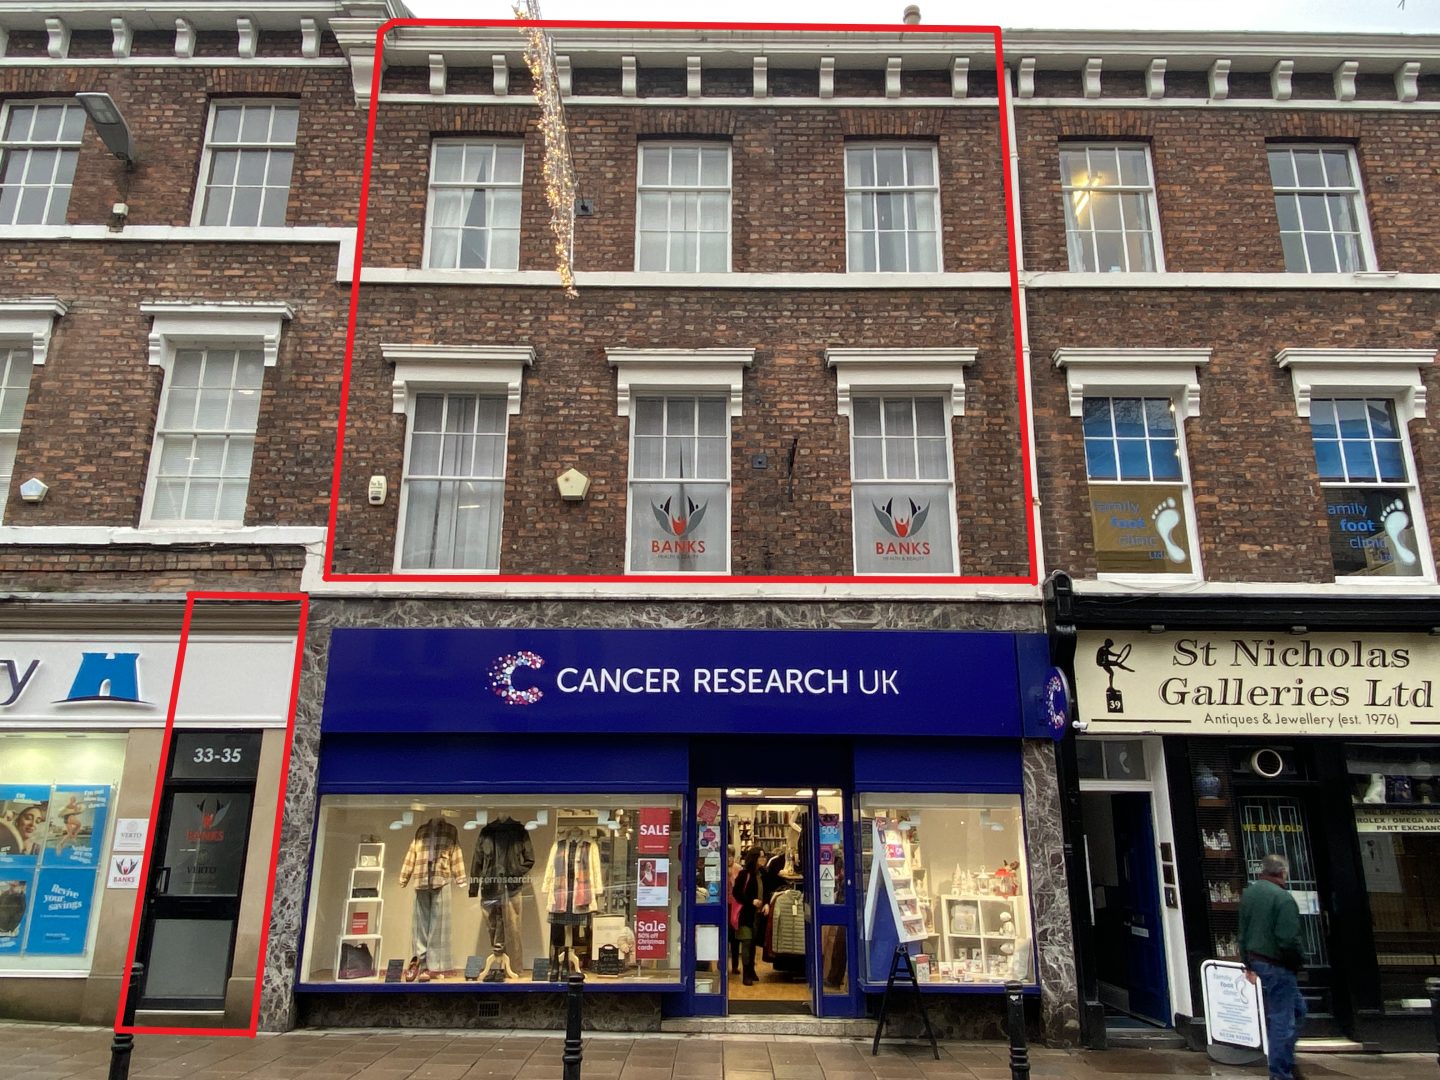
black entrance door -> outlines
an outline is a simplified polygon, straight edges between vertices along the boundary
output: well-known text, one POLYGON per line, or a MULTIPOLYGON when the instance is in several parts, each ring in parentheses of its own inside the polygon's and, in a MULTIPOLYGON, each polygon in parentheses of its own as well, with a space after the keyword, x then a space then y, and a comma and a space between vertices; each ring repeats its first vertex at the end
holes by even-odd
POLYGON ((146 967, 139 1008, 172 1011, 223 1011, 231 969, 254 799, 260 733, 182 731, 174 735, 154 844, 138 958, 146 967))

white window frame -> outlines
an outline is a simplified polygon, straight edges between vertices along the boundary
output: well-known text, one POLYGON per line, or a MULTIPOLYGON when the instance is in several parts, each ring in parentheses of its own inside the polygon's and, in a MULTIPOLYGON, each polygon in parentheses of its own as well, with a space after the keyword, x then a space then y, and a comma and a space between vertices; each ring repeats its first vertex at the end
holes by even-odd
POLYGON ((728 508, 724 571, 694 571, 697 576, 731 575, 732 571, 734 522, 733 511, 734 472, 733 457, 733 421, 741 416, 744 371, 754 365, 754 349, 716 349, 686 350, 642 349, 606 349, 607 361, 617 374, 617 415, 628 419, 625 531, 625 574, 640 577, 682 574, 686 571, 635 570, 631 567, 634 509, 630 502, 634 474, 634 399, 640 397, 723 397, 727 403, 726 460, 729 466, 725 486, 728 508))
MULTIPOLYGON (((1370 589, 1436 583, 1436 564, 1416 468, 1409 428, 1411 421, 1426 418, 1426 389, 1421 373, 1423 368, 1434 364, 1436 354, 1433 349, 1319 349, 1291 348, 1278 351, 1275 357, 1278 366, 1290 375, 1298 417, 1309 420, 1313 399, 1388 398, 1394 405, 1398 427, 1402 432, 1403 453, 1407 474, 1406 490, 1413 515, 1412 525, 1420 551, 1422 574, 1402 577, 1353 575, 1334 578, 1334 584, 1343 588, 1370 589)), ((1307 430, 1307 448, 1312 450, 1313 437, 1307 430)), ((1315 470, 1316 484, 1324 487, 1315 470)), ((1309 465, 1314 469, 1313 455, 1309 465)))
MULTIPOLYGON (((978 348, 954 348, 900 349, 836 348, 826 350, 826 365, 836 372, 837 414, 850 422, 847 440, 852 509, 852 572, 859 576, 859 535, 854 523, 859 510, 853 496, 855 480, 854 456, 853 403, 854 397, 907 398, 940 397, 944 409, 948 481, 950 488, 948 520, 953 558, 949 574, 960 573, 958 522, 953 434, 954 419, 965 415, 966 390, 963 371, 977 360, 978 348)), ((862 576, 881 576, 900 580, 923 575, 896 573, 883 575, 867 573, 862 576)))
MULTIPOLYGON (((407 575, 446 573, 484 575, 500 575, 499 558, 495 568, 406 568, 402 567, 408 496, 406 479, 409 475, 415 401, 420 393, 476 395, 505 398, 505 444, 506 474, 501 476, 502 488, 508 481, 509 418, 520 414, 524 370, 534 364, 534 349, 529 346, 492 346, 382 343, 381 356, 395 367, 392 382, 392 412, 406 417, 392 572, 407 575)), ((499 527, 503 554, 504 528, 504 497, 502 493, 499 527)))
MULTIPOLYGON (((1377 264, 1365 193, 1357 155, 1353 146, 1345 144, 1310 143, 1276 140, 1265 143, 1267 175, 1269 171, 1269 153, 1273 150, 1295 150, 1343 152, 1346 156, 1353 183, 1350 189, 1299 187, 1298 182, 1296 187, 1277 188, 1271 180, 1272 197, 1283 194, 1348 194, 1352 200, 1352 210, 1357 220, 1362 265, 1352 270, 1338 269, 1329 272, 1344 274, 1375 272, 1377 264)), ((1327 273, 1310 270, 1308 248, 1305 253, 1306 270, 1292 270, 1286 265, 1286 273, 1327 273)), ((1277 240, 1283 237, 1283 231, 1277 231, 1277 240)), ((1328 235, 1333 238, 1335 234, 1333 230, 1328 235)))
MULTIPOLYGON (((636 211, 634 267, 636 272, 678 274, 730 273, 733 263, 733 148, 727 140, 690 140, 640 141, 637 147, 636 170, 636 211), (718 270, 668 267, 662 270, 642 270, 640 263, 641 255, 641 199, 644 194, 660 194, 673 195, 718 193, 722 191, 726 198, 725 223, 726 245, 724 267, 718 270), (711 187, 699 182, 694 186, 658 185, 644 185, 643 180, 643 160, 646 150, 665 149, 669 153, 678 148, 692 148, 701 149, 724 149, 726 161, 726 180, 723 188, 711 187)), ((666 237, 673 235, 667 218, 666 237)), ((697 230, 696 256, 698 265, 699 247, 697 230)), ((669 263, 669 246, 667 241, 666 250, 669 263)))
POLYGON ((457 136, 431 138, 426 189, 426 205, 424 225, 422 265, 425 269, 459 273, 514 273, 519 270, 520 246, 524 237, 524 184, 525 170, 524 139, 511 137, 470 137, 457 136), (487 265, 483 267, 437 267, 432 264, 432 237, 434 226, 435 194, 437 187, 444 190, 479 191, 490 189, 513 189, 521 193, 521 220, 517 230, 516 267, 495 267, 487 246, 487 265), (455 181, 437 182, 435 178, 436 155, 438 148, 446 145, 465 145, 518 146, 521 152, 521 165, 520 180, 514 183, 455 181))
MULTIPOLYGON (((1097 580, 1146 588, 1165 583, 1198 583, 1204 580, 1202 549, 1196 516, 1193 479, 1189 460, 1185 421, 1200 414, 1199 371, 1211 358, 1211 349, 1161 348, 1060 348, 1052 356, 1053 365, 1065 372, 1070 416, 1083 422, 1085 398, 1168 398, 1172 404, 1181 469, 1180 483, 1184 491, 1184 520, 1190 544, 1190 572, 1112 573, 1097 571, 1097 580)), ((1090 481, 1086 467, 1087 496, 1092 484, 1121 489, 1141 481, 1090 481)))
MULTIPOLYGON (((282 106, 295 109, 297 113, 297 133, 295 142, 290 146, 292 154, 292 167, 290 183, 287 188, 286 213, 287 219, 290 199, 295 187, 295 160, 298 156, 300 143, 299 126, 299 115, 303 107, 300 100, 291 98, 215 98, 209 101, 204 140, 192 209, 191 227, 201 227, 207 202, 213 155, 217 148, 212 141, 218 108, 239 106, 272 107, 282 106)), ((281 226, 251 225, 214 225, 205 227, 232 230, 272 231, 278 228, 291 228, 283 220, 281 226)), ((260 145, 227 144, 217 149, 262 149, 260 145)), ((264 144, 264 149, 285 149, 284 144, 264 144)))
MULTIPOLYGON (((54 149, 63 153, 68 150, 78 156, 83 140, 84 121, 82 108, 75 98, 55 98, 27 99, 17 98, 5 102, 0 109, 0 171, 8 160, 8 152, 13 150, 24 151, 54 149), (54 142, 9 142, 4 139, 4 133, 8 127, 12 111, 18 107, 36 107, 40 106, 62 106, 68 113, 71 109, 82 115, 81 126, 81 137, 71 142, 62 140, 66 117, 62 116, 60 133, 54 142)), ((66 213, 60 222, 53 225, 43 222, 38 223, 0 222, 0 229, 23 228, 49 228, 64 227, 70 198, 74 191, 73 174, 72 182, 63 186, 66 193, 66 213)), ((56 185, 52 175, 46 207, 48 219, 56 192, 61 185, 56 185)))
MULTIPOLYGON (((55 321, 68 312, 68 305, 53 296, 26 300, 0 300, 0 350, 30 351, 31 385, 33 390, 36 369, 45 364, 55 321)), ((9 484, 0 486, 0 523, 8 506, 9 484)), ((23 422, 16 435, 23 432, 23 422)))
MULTIPOLYGON (((1164 273, 1166 268, 1153 157, 1150 145, 1144 142, 1069 140, 1059 143, 1061 189, 1065 228, 1067 266, 1070 273, 1108 273, 1115 272, 1098 267, 1092 271, 1074 265, 1071 237, 1082 233, 1075 216, 1072 194, 1078 190, 1093 190, 1144 195, 1151 223, 1151 236, 1155 262, 1153 270, 1135 269, 1127 266, 1120 272, 1137 273, 1164 273), (1116 183, 1102 187, 1074 188, 1062 163, 1064 151, 1089 150, 1142 151, 1145 157, 1148 183, 1144 188, 1121 184, 1117 175, 1116 183)), ((1129 236, 1122 219, 1121 236, 1129 236)), ((1092 228, 1085 233, 1093 235, 1096 230, 1092 228)), ((1127 245, 1126 250, 1127 264, 1129 257, 1127 245)))
MULTIPOLYGON (((162 420, 168 399, 176 352, 182 349, 261 349, 264 369, 273 368, 277 363, 283 323, 293 318, 293 307, 285 303, 183 304, 141 304, 141 311, 153 317, 153 326, 149 338, 148 363, 163 370, 163 382, 157 406, 139 527, 146 530, 194 530, 228 532, 243 529, 244 521, 237 522, 153 519, 162 441, 162 420)), ((256 441, 261 420, 257 414, 256 441)))
MULTIPOLYGON (((902 275, 944 273, 943 224, 938 145, 929 141, 846 140, 842 148, 842 176, 845 202, 846 272, 854 274, 887 274, 902 275), (902 270, 880 270, 877 250, 876 268, 871 271, 851 270, 850 233, 859 229, 852 229, 849 213, 849 197, 852 193, 895 192, 933 192, 934 208, 936 265, 933 270, 908 269, 902 270), (931 156, 934 184, 928 187, 915 185, 896 187, 862 187, 852 185, 849 172, 849 154, 851 150, 879 149, 926 150, 931 156)), ((879 236, 878 222, 876 228, 865 235, 879 236)))

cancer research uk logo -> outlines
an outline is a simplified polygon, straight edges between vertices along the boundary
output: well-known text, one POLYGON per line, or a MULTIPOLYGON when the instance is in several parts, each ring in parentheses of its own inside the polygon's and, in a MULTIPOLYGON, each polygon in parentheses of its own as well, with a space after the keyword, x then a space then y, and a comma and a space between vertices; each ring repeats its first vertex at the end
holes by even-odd
POLYGON ((542 699, 543 693, 538 686, 523 690, 515 687, 513 681, 516 670, 522 667, 538 670, 544 666, 545 660, 535 652, 523 651, 499 656, 491 665, 489 671, 489 684, 491 689, 506 705, 515 706, 532 705, 542 699))
POLYGON ((929 556, 931 552, 929 541, 914 541, 914 537, 922 531, 928 517, 930 504, 921 505, 908 498, 904 499, 909 506, 909 513, 896 513, 894 509, 895 499, 891 498, 882 506, 872 503, 872 507, 881 526, 895 541, 876 541, 876 555, 896 555, 929 556))

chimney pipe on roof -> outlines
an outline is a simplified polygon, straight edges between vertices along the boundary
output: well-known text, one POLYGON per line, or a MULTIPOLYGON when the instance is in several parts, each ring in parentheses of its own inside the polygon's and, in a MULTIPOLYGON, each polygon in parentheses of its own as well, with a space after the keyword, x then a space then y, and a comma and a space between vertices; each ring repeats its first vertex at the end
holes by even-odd
POLYGON ((903 22, 907 25, 918 25, 921 21, 921 15, 919 5, 911 4, 904 9, 903 22))

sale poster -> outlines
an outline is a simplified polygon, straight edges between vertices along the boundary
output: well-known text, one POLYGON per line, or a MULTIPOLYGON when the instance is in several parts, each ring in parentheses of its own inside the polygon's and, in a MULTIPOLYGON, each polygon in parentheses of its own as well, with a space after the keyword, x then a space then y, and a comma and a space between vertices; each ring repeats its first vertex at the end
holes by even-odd
POLYGON ((642 854, 668 854, 670 849, 670 835, 671 813, 670 808, 640 808, 638 813, 639 821, 639 836, 636 850, 642 854))
POLYGON ((636 960, 667 960, 669 951, 668 944, 669 910, 647 910, 643 909, 637 910, 636 923, 636 960))
POLYGON ((638 862, 637 882, 638 880, 637 907, 669 907, 669 858, 640 858, 638 862))
POLYGON ((0 871, 0 955, 17 954, 21 951, 26 925, 33 878, 27 875, 23 877, 7 871, 0 871))
POLYGON ((49 816, 49 837, 44 858, 44 866, 93 867, 98 865, 112 790, 107 786, 62 785, 54 787, 49 816))
POLYGON ((0 871, 32 870, 37 866, 46 835, 45 828, 52 789, 47 785, 9 786, 0 785, 0 871))
POLYGON ((85 952, 96 874, 93 869, 45 868, 37 876, 25 949, 27 955, 80 955, 85 952))

